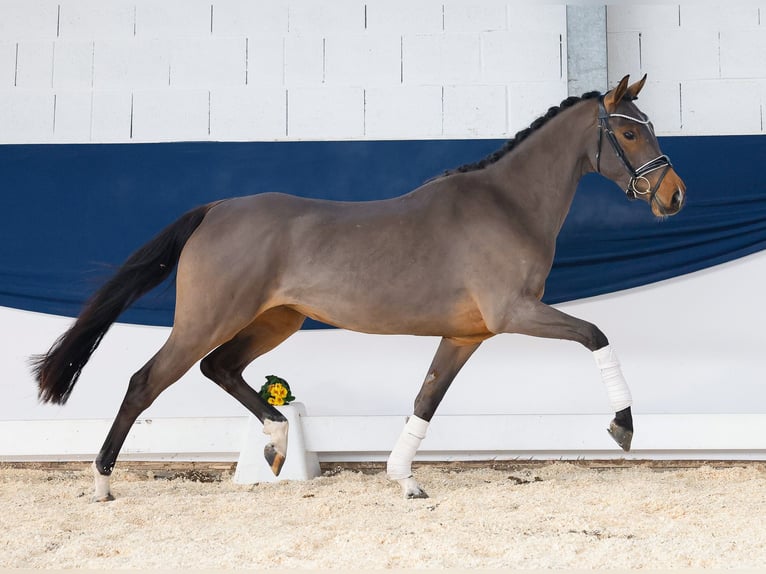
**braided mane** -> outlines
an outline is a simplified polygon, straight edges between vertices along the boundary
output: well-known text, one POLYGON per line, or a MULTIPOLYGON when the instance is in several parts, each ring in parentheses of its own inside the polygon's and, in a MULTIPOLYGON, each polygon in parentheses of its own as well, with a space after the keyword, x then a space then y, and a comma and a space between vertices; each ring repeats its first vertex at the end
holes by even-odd
POLYGON ((584 100, 594 99, 602 95, 599 91, 592 91, 583 94, 582 96, 571 96, 562 101, 559 106, 550 107, 546 113, 533 121, 530 126, 516 133, 512 139, 507 140, 502 147, 484 158, 478 161, 460 166, 446 171, 435 179, 454 174, 474 171, 482 169, 496 162, 512 150, 532 133, 538 130, 550 120, 564 110, 584 100))

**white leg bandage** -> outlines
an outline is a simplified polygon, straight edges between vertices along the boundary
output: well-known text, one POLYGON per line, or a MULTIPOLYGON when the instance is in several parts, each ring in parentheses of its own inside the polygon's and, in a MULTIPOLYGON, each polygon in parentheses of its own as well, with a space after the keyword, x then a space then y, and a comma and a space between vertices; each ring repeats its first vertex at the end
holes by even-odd
POLYGON ((408 419, 406 424, 396 444, 389 457, 387 464, 387 475, 392 480, 399 480, 408 478, 412 476, 411 468, 411 464, 420 445, 422 440, 426 435, 429 424, 428 422, 412 414, 408 419))
POLYGON ((603 382, 606 388, 610 405, 615 413, 632 405, 632 397, 621 370, 619 360, 610 345, 604 347, 593 352, 597 365, 600 369, 603 382))

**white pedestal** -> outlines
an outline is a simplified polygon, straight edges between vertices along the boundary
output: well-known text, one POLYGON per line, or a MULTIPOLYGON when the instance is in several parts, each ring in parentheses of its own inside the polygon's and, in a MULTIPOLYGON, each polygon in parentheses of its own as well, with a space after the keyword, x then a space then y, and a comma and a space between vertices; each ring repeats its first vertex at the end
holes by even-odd
POLYGON ((286 459, 279 476, 274 475, 264 457, 263 450, 270 438, 263 433, 263 427, 260 421, 254 416, 250 416, 244 440, 233 479, 236 484, 251 484, 259 482, 274 482, 282 480, 307 480, 321 475, 317 453, 306 451, 301 421, 301 417, 307 415, 303 403, 294 402, 289 405, 276 407, 287 418, 289 427, 286 459))

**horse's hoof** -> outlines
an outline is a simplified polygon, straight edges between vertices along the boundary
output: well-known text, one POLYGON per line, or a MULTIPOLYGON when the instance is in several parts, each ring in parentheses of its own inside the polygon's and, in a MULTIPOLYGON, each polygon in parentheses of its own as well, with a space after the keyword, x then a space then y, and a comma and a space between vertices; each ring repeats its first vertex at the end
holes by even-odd
POLYGON ((273 444, 269 443, 264 448, 264 456, 272 471, 275 476, 279 475, 285 461, 285 455, 277 451, 273 444))
POLYGON ((115 500, 114 496, 113 496, 110 492, 105 495, 95 495, 91 498, 91 502, 97 503, 110 502, 115 500))
POLYGON ((620 426, 615 420, 612 420, 608 429, 607 430, 610 435, 625 452, 630 451, 633 434, 633 431, 620 426))
POLYGON ((427 494, 419 485, 413 477, 410 477, 398 480, 403 490, 404 498, 407 499, 418 499, 429 498, 427 494))

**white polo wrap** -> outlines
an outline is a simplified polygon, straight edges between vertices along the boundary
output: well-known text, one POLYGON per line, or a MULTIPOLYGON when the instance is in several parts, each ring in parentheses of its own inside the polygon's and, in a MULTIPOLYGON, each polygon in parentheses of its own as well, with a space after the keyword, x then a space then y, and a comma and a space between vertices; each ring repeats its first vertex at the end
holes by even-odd
POLYGON ((610 345, 604 347, 593 352, 597 365, 601 372, 601 377, 606 388, 610 405, 615 413, 632 405, 632 397, 621 370, 619 360, 610 345))
POLYGON ((429 424, 430 423, 412 414, 408 419, 406 424, 397 442, 388 459, 387 466, 387 475, 392 480, 399 480, 408 478, 412 476, 411 468, 411 464, 420 445, 422 440, 426 435, 429 424))

